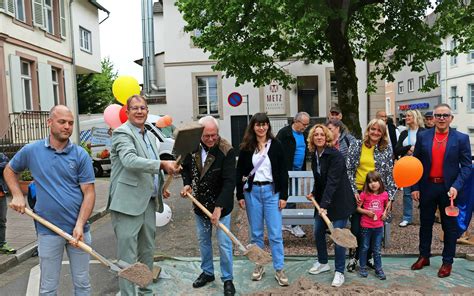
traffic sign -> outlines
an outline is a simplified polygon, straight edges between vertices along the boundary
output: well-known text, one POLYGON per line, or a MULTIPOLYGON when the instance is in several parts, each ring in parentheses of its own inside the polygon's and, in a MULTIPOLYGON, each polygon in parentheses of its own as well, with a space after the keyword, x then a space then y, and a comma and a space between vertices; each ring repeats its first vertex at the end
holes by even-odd
POLYGON ((235 107, 239 106, 242 102, 242 95, 240 93, 236 92, 232 92, 228 97, 228 102, 231 106, 235 107))

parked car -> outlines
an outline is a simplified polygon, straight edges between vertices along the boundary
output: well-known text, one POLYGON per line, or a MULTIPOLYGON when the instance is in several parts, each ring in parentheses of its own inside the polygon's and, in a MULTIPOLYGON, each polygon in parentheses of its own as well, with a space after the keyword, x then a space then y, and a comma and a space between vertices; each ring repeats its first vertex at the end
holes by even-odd
MULTIPOLYGON (((110 129, 104 121, 103 117, 81 121, 80 126, 81 131, 80 136, 81 142, 85 142, 91 151, 91 157, 93 161, 94 170, 97 177, 101 177, 106 173, 110 173, 111 167, 110 159, 111 141, 112 129, 110 129)), ((144 127, 156 137, 156 142, 159 152, 160 159, 165 160, 174 160, 173 152, 174 140, 171 136, 166 136, 154 125, 155 115, 148 117, 144 127)))

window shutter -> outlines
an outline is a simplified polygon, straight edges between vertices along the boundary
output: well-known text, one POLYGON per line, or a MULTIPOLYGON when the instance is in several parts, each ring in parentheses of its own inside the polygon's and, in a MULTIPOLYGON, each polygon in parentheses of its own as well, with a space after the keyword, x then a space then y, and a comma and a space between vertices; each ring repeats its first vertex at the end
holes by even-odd
POLYGON ((63 73, 64 73, 63 77, 64 81, 65 97, 65 104, 69 106, 76 106, 77 102, 74 102, 74 98, 73 96, 77 90, 73 89, 73 84, 71 80, 71 73, 68 69, 64 69, 63 73))
POLYGON ((15 0, 6 0, 6 13, 11 15, 14 16, 15 16, 15 0))
POLYGON ((12 106, 13 112, 20 112, 25 110, 25 103, 23 100, 23 94, 21 80, 21 70, 20 57, 15 55, 9 55, 10 65, 10 72, 11 94, 12 106))
POLYGON ((38 72, 39 86, 40 102, 40 106, 42 111, 49 111, 54 105, 53 85, 52 82, 52 69, 50 65, 43 63, 38 63, 38 72))
POLYGON ((5 0, 0 0, 0 12, 4 12, 5 10, 5 0))
POLYGON ((43 0, 33 0, 33 15, 34 25, 40 27, 40 28, 44 28, 45 26, 44 14, 43 9, 43 0))
POLYGON ((66 20, 65 1, 66 0, 60 0, 60 34, 63 39, 67 38, 66 37, 67 27, 66 20))

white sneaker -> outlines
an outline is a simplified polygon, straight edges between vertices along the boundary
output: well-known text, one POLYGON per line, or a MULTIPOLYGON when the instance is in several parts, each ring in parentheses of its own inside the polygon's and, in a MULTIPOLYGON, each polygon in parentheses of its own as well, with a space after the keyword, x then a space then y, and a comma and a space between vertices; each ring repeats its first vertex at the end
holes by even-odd
POLYGON ((313 265, 308 272, 315 275, 319 274, 323 272, 330 271, 330 268, 329 264, 322 264, 317 261, 313 264, 313 265))
POLYGON ((305 233, 301 227, 301 226, 298 225, 292 228, 292 234, 297 237, 300 238, 305 237, 306 234, 305 233))
POLYGON ((336 271, 334 277, 334 278, 332 282, 332 286, 335 287, 341 287, 345 280, 344 276, 345 275, 341 273, 336 271))
POLYGON ((405 220, 403 220, 403 221, 399 223, 400 228, 401 227, 405 227, 411 224, 411 223, 405 220))
POLYGON ((293 227, 290 225, 283 225, 282 227, 282 231, 290 231, 288 232, 293 233, 293 227))

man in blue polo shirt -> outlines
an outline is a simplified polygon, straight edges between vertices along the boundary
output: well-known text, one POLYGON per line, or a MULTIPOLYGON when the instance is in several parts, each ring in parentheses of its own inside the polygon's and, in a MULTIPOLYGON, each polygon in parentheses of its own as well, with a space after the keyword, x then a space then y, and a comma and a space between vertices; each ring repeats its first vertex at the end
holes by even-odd
POLYGON ((26 145, 14 156, 5 169, 4 174, 5 180, 13 197, 10 207, 23 214, 25 210, 25 198, 20 189, 18 181, 18 173, 29 168, 35 180, 37 192, 37 201, 33 210, 39 215, 73 236, 75 240, 67 243, 65 239, 38 223, 36 224, 41 273, 40 286, 40 295, 56 295, 58 286, 63 254, 65 245, 69 257, 75 295, 91 295, 91 289, 89 271, 89 254, 76 247, 79 240, 91 245, 91 237, 87 221, 93 209, 95 201, 94 176, 91 159, 84 149, 72 143, 69 139, 73 131, 74 118, 72 112, 65 106, 59 105, 52 108, 47 122, 50 129, 50 135, 45 139, 26 145))

